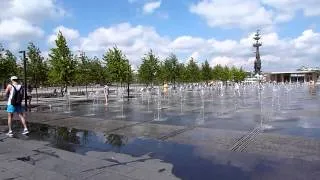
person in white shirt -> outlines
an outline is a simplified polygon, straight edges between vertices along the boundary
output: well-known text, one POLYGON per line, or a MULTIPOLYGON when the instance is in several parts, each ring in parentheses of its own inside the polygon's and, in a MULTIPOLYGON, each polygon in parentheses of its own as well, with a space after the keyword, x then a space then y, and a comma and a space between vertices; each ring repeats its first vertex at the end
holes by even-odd
MULTIPOLYGON (((9 130, 7 134, 9 136, 13 136, 12 125, 12 121, 14 113, 17 113, 19 116, 23 125, 24 129, 22 133, 24 135, 29 133, 28 129, 27 128, 26 121, 24 115, 24 110, 21 105, 21 102, 15 102, 14 105, 12 100, 15 99, 15 94, 19 93, 23 93, 23 89, 22 85, 18 83, 18 78, 15 76, 13 76, 9 79, 11 80, 11 84, 8 85, 5 92, 8 98, 7 108, 8 116, 8 126, 9 130)), ((20 98, 20 101, 22 101, 22 98, 20 98)))

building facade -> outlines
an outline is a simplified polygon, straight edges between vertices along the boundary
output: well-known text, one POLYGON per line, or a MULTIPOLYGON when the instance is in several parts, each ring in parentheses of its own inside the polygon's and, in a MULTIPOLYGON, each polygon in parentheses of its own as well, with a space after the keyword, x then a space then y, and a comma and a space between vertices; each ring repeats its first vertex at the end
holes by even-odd
POLYGON ((266 77, 266 81, 277 82, 308 82, 312 81, 317 82, 317 81, 319 77, 319 71, 309 70, 311 71, 297 71, 279 72, 273 72, 265 73, 266 77))

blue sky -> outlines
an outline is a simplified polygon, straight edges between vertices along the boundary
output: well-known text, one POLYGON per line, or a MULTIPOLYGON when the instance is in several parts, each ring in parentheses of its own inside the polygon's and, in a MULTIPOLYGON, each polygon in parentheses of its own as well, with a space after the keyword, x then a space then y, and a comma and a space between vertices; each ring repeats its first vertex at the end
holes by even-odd
POLYGON ((28 4, 23 0, 0 1, 0 8, 5 10, 0 12, 0 43, 14 52, 24 48, 28 41, 33 41, 38 45, 46 56, 54 45, 54 40, 58 31, 62 32, 67 39, 70 47, 76 53, 83 50, 92 56, 96 55, 100 57, 109 48, 116 44, 124 52, 135 67, 139 66, 142 56, 151 49, 162 59, 172 53, 176 53, 181 62, 186 62, 192 56, 200 63, 207 59, 213 67, 216 64, 241 66, 251 71, 254 58, 252 43, 252 36, 257 28, 261 29, 263 37, 262 58, 263 70, 267 71, 276 70, 291 70, 303 66, 320 66, 318 55, 320 51, 320 1, 310 0, 298 0, 294 2, 285 0, 97 0, 93 1, 81 0, 28 0, 28 4))

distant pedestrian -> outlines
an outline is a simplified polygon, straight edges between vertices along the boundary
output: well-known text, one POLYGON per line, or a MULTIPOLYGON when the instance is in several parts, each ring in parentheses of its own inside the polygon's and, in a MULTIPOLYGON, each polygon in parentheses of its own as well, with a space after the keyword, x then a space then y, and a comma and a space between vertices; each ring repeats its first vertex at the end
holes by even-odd
POLYGON ((234 86, 234 90, 235 90, 234 94, 240 96, 240 88, 238 83, 236 82, 234 86))
POLYGON ((109 87, 106 85, 105 84, 104 88, 105 102, 106 100, 105 105, 109 104, 108 103, 109 91, 109 87))
POLYGON ((28 90, 27 99, 29 103, 28 102, 29 106, 31 106, 32 94, 31 94, 33 89, 31 85, 29 83, 28 88, 28 90))
POLYGON ((53 91, 53 96, 57 96, 57 90, 56 87, 53 91))
POLYGON ((14 113, 17 113, 19 116, 23 125, 24 129, 22 133, 23 134, 28 134, 29 132, 27 128, 26 121, 24 115, 24 110, 22 107, 22 101, 24 97, 24 89, 22 85, 18 83, 18 78, 15 76, 13 76, 9 79, 11 80, 11 84, 8 85, 6 89, 6 94, 8 98, 7 108, 8 116, 8 126, 9 130, 7 134, 9 136, 13 136, 12 125, 12 121, 14 113))
POLYGON ((164 91, 164 93, 167 97, 168 93, 168 89, 169 87, 167 83, 164 83, 163 89, 164 91))
POLYGON ((61 96, 64 97, 65 92, 65 88, 63 87, 61 87, 60 90, 61 96))

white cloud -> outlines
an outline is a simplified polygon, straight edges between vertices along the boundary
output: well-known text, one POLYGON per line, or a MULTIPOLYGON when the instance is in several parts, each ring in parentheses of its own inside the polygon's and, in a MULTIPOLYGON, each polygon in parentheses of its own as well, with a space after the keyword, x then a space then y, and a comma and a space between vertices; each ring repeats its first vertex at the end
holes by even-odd
POLYGON ((54 45, 56 39, 59 32, 60 31, 66 39, 69 42, 74 43, 78 43, 75 41, 78 41, 80 36, 79 31, 74 29, 68 28, 61 25, 60 25, 53 30, 53 34, 48 37, 48 42, 50 45, 54 45))
MULTIPOLYGON (((217 64, 241 66, 248 70, 253 70, 253 62, 255 57, 254 50, 252 46, 254 33, 251 33, 238 40, 232 39, 218 40, 214 38, 207 39, 199 37, 187 36, 180 36, 173 39, 158 34, 154 28, 139 25, 133 26, 127 22, 109 27, 101 27, 92 31, 86 36, 77 38, 79 43, 73 46, 72 49, 77 49, 85 51, 89 54, 100 56, 108 49, 116 45, 126 54, 132 64, 136 67, 141 63, 142 56, 152 49, 162 60, 171 53, 175 53, 181 62, 185 62, 191 57, 195 58, 198 62, 202 62, 207 58, 211 65, 217 64)), ((295 38, 280 38, 276 32, 270 32, 263 34, 262 39, 263 46, 261 47, 262 65, 263 71, 278 70, 281 68, 291 70, 299 67, 302 65, 319 65, 317 57, 320 47, 320 33, 312 30, 305 30, 301 35, 295 38)))
POLYGON ((199 47, 205 45, 205 40, 201 38, 197 38, 189 36, 180 36, 170 43, 169 47, 173 49, 177 49, 186 51, 190 51, 191 50, 195 47, 199 47))
POLYGON ((169 54, 170 50, 168 48, 168 44, 171 42, 165 37, 161 37, 152 27, 138 26, 133 27, 130 23, 122 23, 111 27, 101 27, 89 33, 87 37, 80 37, 81 43, 74 48, 77 49, 93 53, 100 56, 108 49, 116 45, 119 48, 125 52, 127 56, 134 65, 138 65, 140 63, 141 57, 151 49, 160 56, 164 57, 164 56, 169 54))
POLYGON ((55 0, 1 0, 0 3, 1 10, 0 13, 0 40, 9 45, 12 50, 17 49, 20 45, 20 41, 35 41, 44 36, 44 32, 40 26, 40 24, 45 20, 64 16, 66 15, 66 11, 57 5, 57 1, 55 0))
POLYGON ((296 13, 302 10, 305 16, 320 16, 320 1, 316 0, 223 0, 225 1, 217 0, 202 0, 197 3, 190 5, 190 12, 196 14, 205 19, 208 25, 212 27, 239 27, 244 29, 247 28, 269 28, 273 26, 278 23, 288 22, 293 19, 296 13))
POLYGON ((200 53, 197 51, 193 52, 187 59, 188 60, 192 58, 195 59, 199 59, 200 57, 200 53))
POLYGON ((146 14, 151 14, 157 9, 161 6, 161 1, 155 1, 153 2, 147 2, 143 7, 143 12, 146 14))
POLYGON ((302 10, 305 16, 319 16, 320 14, 320 1, 316 0, 261 0, 263 4, 270 6, 280 12, 280 13, 283 12, 294 14, 296 11, 301 10, 302 10))
POLYGON ((223 1, 217 0, 210 0, 212 1, 204 0, 206 1, 201 1, 196 4, 191 5, 190 10, 191 12, 196 14, 204 18, 207 22, 209 26, 214 27, 218 26, 229 27, 240 26, 238 27, 244 28, 249 27, 268 26, 272 24, 272 12, 266 9, 260 5, 258 1, 254 0, 227 0, 223 1))
POLYGON ((23 19, 17 18, 13 18, 11 19, 7 19, 0 21, 0 40, 14 41, 21 40, 29 40, 33 38, 37 38, 42 37, 44 33, 42 29, 41 28, 31 24, 27 21, 23 19))
POLYGON ((47 60, 49 57, 49 51, 42 51, 41 54, 44 58, 44 60, 47 60))
POLYGON ((235 59, 230 57, 224 56, 219 56, 212 58, 210 62, 210 65, 213 66, 220 64, 220 65, 225 66, 230 66, 234 64, 235 63, 235 59))
POLYGON ((29 1, 21 0, 9 0, 11 1, 6 1, 1 4, 0 18, 4 19, 13 17, 17 17, 22 18, 28 21, 37 22, 40 20, 43 20, 49 18, 53 18, 62 16, 66 15, 66 11, 62 8, 60 7, 56 4, 56 0, 27 0, 29 1))

